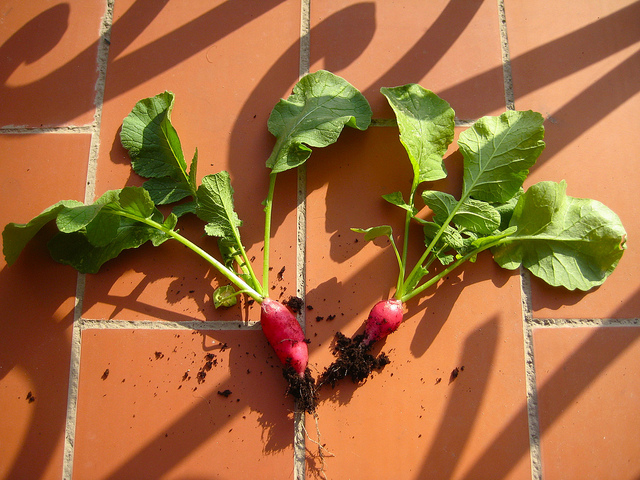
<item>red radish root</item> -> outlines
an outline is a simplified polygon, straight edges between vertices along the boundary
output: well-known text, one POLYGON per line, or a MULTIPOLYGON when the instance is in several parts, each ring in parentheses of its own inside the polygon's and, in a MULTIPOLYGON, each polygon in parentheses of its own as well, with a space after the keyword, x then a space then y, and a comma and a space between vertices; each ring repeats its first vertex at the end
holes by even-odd
POLYGON ((338 381, 349 376, 355 384, 366 379, 372 371, 381 369, 390 362, 386 354, 382 352, 376 357, 369 353, 374 344, 398 328, 403 318, 403 303, 395 299, 390 299, 378 302, 372 309, 366 321, 364 333, 350 339, 340 332, 336 333, 336 341, 333 354, 338 358, 323 372, 319 380, 319 386, 330 384, 333 388, 338 381))
POLYGON ((261 323, 262 329, 269 343, 284 366, 283 374, 288 383, 287 393, 295 398, 301 408, 310 413, 315 412, 316 398, 315 382, 308 367, 308 346, 302 329, 294 314, 285 305, 265 297, 261 305, 261 323))

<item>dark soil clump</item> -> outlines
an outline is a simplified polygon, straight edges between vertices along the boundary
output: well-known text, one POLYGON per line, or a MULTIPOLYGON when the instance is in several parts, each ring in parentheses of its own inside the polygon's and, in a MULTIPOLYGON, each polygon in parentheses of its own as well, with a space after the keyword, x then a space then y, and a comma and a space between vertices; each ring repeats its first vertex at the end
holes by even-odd
POLYGON ((309 368, 306 369, 304 377, 301 377, 292 366, 283 367, 283 374, 288 383, 286 394, 295 398, 299 407, 308 413, 314 414, 317 402, 317 394, 315 386, 315 381, 312 376, 309 368))
POLYGON ((325 384, 330 384, 333 388, 338 382, 349 375, 354 383, 358 383, 364 380, 371 374, 373 370, 379 370, 391 362, 388 357, 383 351, 376 357, 369 353, 371 345, 365 346, 363 343, 364 335, 358 335, 351 339, 340 332, 336 332, 336 342, 333 353, 337 358, 323 373, 319 380, 319 387, 325 384))
POLYGON ((304 301, 300 298, 295 296, 290 296, 288 300, 284 301, 284 305, 288 306, 294 314, 298 314, 301 312, 304 305, 304 301))

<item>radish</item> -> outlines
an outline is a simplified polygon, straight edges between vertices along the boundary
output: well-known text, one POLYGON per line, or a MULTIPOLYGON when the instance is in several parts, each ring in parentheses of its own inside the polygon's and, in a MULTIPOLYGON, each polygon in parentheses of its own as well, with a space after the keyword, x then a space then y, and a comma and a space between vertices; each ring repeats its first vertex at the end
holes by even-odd
POLYGON ((371 310, 366 322, 364 336, 362 344, 366 347, 373 343, 384 338, 390 333, 394 332, 399 326, 403 318, 403 311, 402 302, 396 299, 391 299, 378 302, 371 310))
POLYGON ((373 368, 384 366, 389 361, 383 353, 376 358, 368 353, 373 344, 397 329, 402 320, 402 305, 435 285, 466 261, 473 262, 483 251, 490 251, 499 266, 512 270, 522 266, 551 285, 586 291, 603 283, 616 267, 626 247, 626 233, 618 216, 604 205, 594 200, 569 197, 566 193, 566 182, 539 182, 524 192, 523 183, 544 148, 544 119, 541 114, 531 111, 508 111, 498 117, 488 116, 478 120, 458 137, 458 146, 463 158, 462 189, 459 198, 449 193, 422 187, 424 183, 440 180, 447 176, 444 159, 455 133, 455 113, 447 102, 416 84, 380 89, 395 113, 401 141, 412 165, 413 179, 409 192, 398 191, 383 195, 383 199, 400 208, 404 215, 404 229, 399 246, 390 225, 351 229, 364 235, 365 242, 386 236, 397 258, 398 274, 393 299, 377 303, 369 314, 364 333, 349 339, 338 331, 334 348, 336 360, 320 377, 320 384, 334 384, 348 375, 355 382, 365 380, 373 368), (422 229, 425 249, 412 268, 409 262, 409 230, 416 224, 422 229), (426 218, 420 213, 428 210, 426 218))
POLYGON ((403 319, 403 303, 393 298, 376 303, 370 312, 365 325, 364 333, 357 335, 350 339, 340 332, 336 333, 336 343, 334 349, 334 355, 338 358, 323 373, 319 380, 319 386, 330 384, 333 388, 337 382, 349 375, 354 383, 365 380, 373 370, 382 368, 390 362, 386 354, 382 353, 376 357, 369 353, 374 344, 383 339, 389 334, 397 330, 403 319))
POLYGON ((262 301, 261 310, 261 323, 262 329, 268 341, 275 351, 281 362, 286 366, 290 366, 295 370, 298 375, 303 376, 307 367, 308 359, 308 350, 302 329, 296 318, 290 310, 279 302, 266 298, 262 301))
POLYGON ((311 414, 315 411, 316 397, 315 382, 308 367, 308 345, 301 327, 291 310, 281 303, 267 297, 262 300, 261 307, 261 323, 262 329, 269 343, 273 348, 284 367, 283 374, 288 383, 287 393, 297 399, 300 407, 311 414))

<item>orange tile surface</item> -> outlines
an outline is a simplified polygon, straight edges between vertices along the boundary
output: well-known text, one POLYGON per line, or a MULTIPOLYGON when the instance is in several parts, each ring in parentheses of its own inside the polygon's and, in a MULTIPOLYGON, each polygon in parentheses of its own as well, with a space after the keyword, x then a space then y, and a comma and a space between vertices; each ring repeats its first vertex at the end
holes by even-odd
MULTIPOLYGON (((199 177, 226 169, 231 174, 236 210, 243 223, 242 238, 249 255, 257 258, 257 270, 261 271, 261 247, 264 216, 261 203, 267 195, 268 173, 265 164, 273 145, 272 137, 264 126, 276 100, 288 94, 298 75, 298 46, 300 7, 294 2, 235 2, 191 2, 188 10, 176 2, 143 10, 138 2, 117 2, 114 13, 101 137, 105 143, 98 158, 96 195, 127 183, 140 184, 142 180, 131 171, 127 153, 119 143, 119 128, 137 100, 170 90, 176 97, 172 121, 179 134, 186 158, 191 159, 197 147, 199 177), (282 25, 277 35, 273 35, 275 25, 282 25)), ((216 285, 215 277, 205 262, 176 245, 165 245, 162 252, 150 249, 117 259, 100 279, 88 278, 84 314, 88 318, 187 320, 212 318, 211 288, 202 289, 202 277, 216 285)), ((272 264, 276 274, 283 266, 289 270, 277 290, 286 289, 287 295, 295 294, 295 172, 288 172, 279 179, 274 203, 272 264)), ((182 232, 189 238, 208 249, 217 249, 215 239, 202 238, 201 223, 187 223, 182 232)), ((216 312, 214 318, 235 319, 239 312, 216 312)))
POLYGON ((79 389, 74 475, 78 478, 167 478, 261 478, 261 472, 282 472, 282 478, 290 478, 292 470, 292 401, 282 396, 285 383, 278 367, 278 361, 264 342, 260 331, 238 332, 170 330, 84 330, 83 335, 83 352, 79 389), (120 347, 114 352, 114 343, 120 347))
MULTIPOLYGON (((46 248, 47 235, 38 235, 11 267, 7 267, 4 258, 0 262, 0 343, 0 407, 0 430, 3 441, 0 450, 0 478, 60 478, 65 431, 72 324, 76 291, 76 272, 52 261, 46 248)), ((89 135, 0 135, 0 201, 3 206, 0 210, 0 220, 3 226, 9 222, 24 223, 61 198, 82 200, 89 142, 89 135)))
POLYGON ((640 280, 636 274, 636 266, 640 260, 640 252, 632 247, 640 232, 635 206, 640 200, 637 184, 640 177, 640 164, 630 152, 638 151, 640 139, 627 128, 634 123, 640 104, 637 79, 640 74, 640 29, 636 20, 640 14, 640 2, 605 1, 586 9, 576 9, 574 2, 529 2, 507 2, 506 7, 514 81, 515 104, 518 109, 533 109, 545 114, 545 139, 547 146, 527 183, 531 184, 543 180, 567 180, 569 196, 595 198, 616 211, 628 231, 629 247, 613 276, 602 287, 587 295, 577 292, 569 293, 547 287, 540 282, 533 282, 533 306, 536 317, 572 317, 629 318, 637 317, 640 306, 640 280))
POLYGON ((451 103, 459 118, 468 119, 503 112, 505 103, 496 4, 479 0, 468 2, 462 9, 454 3, 443 0, 424 2, 418 0, 404 1, 400 4, 386 1, 358 2, 351 0, 321 2, 311 7, 311 70, 324 68, 347 78, 366 95, 371 104, 375 116, 391 117, 392 113, 384 98, 378 93, 381 86, 391 87, 408 83, 418 83, 441 96, 451 103))
MULTIPOLYGON (((569 195, 599 199, 618 213, 628 231, 628 248, 614 274, 594 292, 566 292, 502 269, 485 253, 405 305, 405 323, 374 352, 385 351, 392 362, 358 386, 349 381, 320 390, 317 418, 296 412, 275 356, 259 329, 259 306, 246 301, 228 310, 214 310, 211 292, 225 279, 176 241, 129 251, 104 265, 99 274, 85 276, 50 260, 45 246, 53 228, 40 232, 13 266, 0 265, 0 439, 0 478, 53 480, 262 478, 311 479, 634 479, 640 475, 637 408, 640 317, 636 208, 640 175, 638 158, 640 1, 606 0, 575 6, 575 1, 403 1, 198 1, 104 0, 54 2, 5 0, 0 7, 0 221, 25 222, 59 199, 92 199, 111 189, 141 184, 118 137, 122 121, 138 100, 169 90, 177 96, 172 118, 187 158, 199 149, 198 179, 224 169, 230 172, 243 241, 258 273, 262 266, 264 201, 269 183, 265 163, 275 142, 265 125, 275 102, 288 95, 303 70, 329 69, 363 91, 378 119, 393 118, 379 87, 418 83, 444 97, 457 113, 456 137, 476 118, 503 113, 511 96, 517 109, 534 109, 544 114, 547 146, 526 183, 567 179, 569 195)), ((271 297, 285 299, 297 293, 307 302, 300 317, 310 341, 310 366, 316 376, 334 359, 331 349, 336 331, 359 332, 371 306, 393 294, 398 264, 387 241, 366 242, 349 228, 386 224, 401 232, 404 213, 379 196, 410 187, 411 170, 396 127, 375 127, 365 132, 345 129, 336 145, 314 151, 304 171, 279 174, 276 186, 271 247, 271 297)), ((453 144, 444 159, 450 176, 429 186, 457 195, 461 186, 461 156, 453 144)), ((218 248, 197 219, 184 217, 179 230, 214 256, 218 248)), ((418 258, 422 234, 417 227, 410 238, 410 261, 418 258)))
POLYGON ((571 472, 571 478, 636 479, 640 473, 640 445, 637 441, 640 418, 635 413, 640 392, 640 382, 637 375, 637 366, 640 359, 640 327, 604 327, 596 328, 535 329, 534 339, 539 401, 542 461, 544 478, 549 480, 565 478, 571 472))
POLYGON ((5 0, 0 7, 0 76, 2 83, 0 90, 0 125, 29 126, 43 126, 87 124, 93 122, 95 90, 97 75, 98 34, 102 17, 107 7, 103 0, 74 0, 63 2, 5 0))

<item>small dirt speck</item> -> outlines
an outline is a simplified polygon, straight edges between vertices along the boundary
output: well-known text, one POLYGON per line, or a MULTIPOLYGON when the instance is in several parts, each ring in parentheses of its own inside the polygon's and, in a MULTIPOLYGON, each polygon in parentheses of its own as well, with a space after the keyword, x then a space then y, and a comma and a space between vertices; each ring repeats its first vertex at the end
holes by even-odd
POLYGON ((29 391, 26 396, 26 401, 27 399, 28 403, 33 403, 35 400, 35 396, 31 393, 33 392, 29 391))
POLYGON ((110 372, 108 368, 106 368, 101 377, 102 380, 106 380, 108 377, 110 372))
POLYGON ((233 393, 228 389, 227 389, 223 391, 218 391, 217 393, 222 396, 226 398, 227 398, 233 393))

